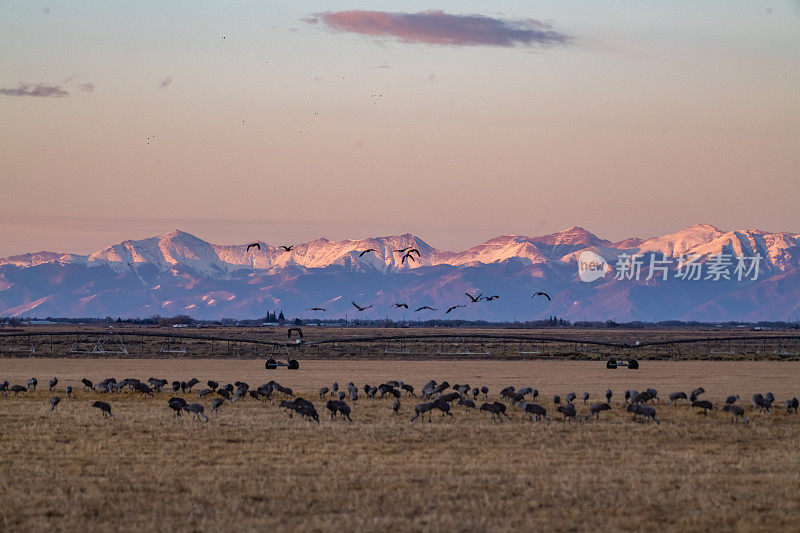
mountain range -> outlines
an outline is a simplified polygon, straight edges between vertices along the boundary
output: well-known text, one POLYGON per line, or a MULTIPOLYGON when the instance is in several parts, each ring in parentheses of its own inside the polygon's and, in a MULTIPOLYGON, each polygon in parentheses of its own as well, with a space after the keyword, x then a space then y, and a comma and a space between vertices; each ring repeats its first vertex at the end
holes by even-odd
POLYGON ((180 230, 145 239, 124 241, 87 255, 41 251, 0 259, 0 316, 123 317, 171 316, 184 314, 203 319, 260 317, 270 310, 283 310, 287 317, 328 318, 456 319, 501 321, 542 319, 553 315, 571 320, 689 320, 712 321, 743 320, 795 320, 800 311, 800 234, 752 230, 726 231, 701 223, 674 233, 645 239, 631 238, 616 242, 607 241, 578 226, 544 236, 504 235, 460 252, 438 250, 412 234, 335 242, 322 238, 294 246, 287 252, 282 247, 259 241, 258 246, 213 244, 180 230), (728 279, 680 279, 680 259, 693 255, 706 269, 719 253, 732 258, 728 279), (578 277, 578 263, 588 250, 605 260, 605 275, 588 284, 578 277), (617 264, 638 256, 644 266, 639 279, 618 279, 617 264), (738 257, 750 258, 760 255, 758 272, 738 279, 734 270, 738 257), (419 250, 419 259, 402 261, 396 250, 410 247, 419 250), (650 260, 660 261, 668 271, 647 279, 650 260), (465 293, 501 296, 490 302, 470 303, 465 293), (443 310, 454 304, 466 304, 446 316, 443 310), (395 302, 407 303, 411 310, 391 309, 395 302), (422 305, 436 307, 437 311, 412 312, 422 305), (351 303, 374 307, 359 313, 351 303), (530 296, 537 291, 547 292, 551 299, 530 296), (324 307, 326 312, 311 312, 309 307, 324 307))

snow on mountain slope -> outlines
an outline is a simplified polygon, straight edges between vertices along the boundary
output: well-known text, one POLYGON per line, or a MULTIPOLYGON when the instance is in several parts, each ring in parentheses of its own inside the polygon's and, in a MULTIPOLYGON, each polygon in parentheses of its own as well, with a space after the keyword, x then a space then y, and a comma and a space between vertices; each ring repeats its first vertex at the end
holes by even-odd
POLYGON ((675 258, 688 252, 692 249, 709 243, 720 237, 724 232, 713 226, 704 224, 698 224, 682 230, 678 232, 646 240, 638 247, 640 252, 653 252, 663 254, 669 257, 675 258))
POLYGON ((44 263, 54 262, 66 254, 55 252, 40 251, 39 252, 23 254, 0 259, 0 265, 14 265, 20 267, 32 267, 44 263))

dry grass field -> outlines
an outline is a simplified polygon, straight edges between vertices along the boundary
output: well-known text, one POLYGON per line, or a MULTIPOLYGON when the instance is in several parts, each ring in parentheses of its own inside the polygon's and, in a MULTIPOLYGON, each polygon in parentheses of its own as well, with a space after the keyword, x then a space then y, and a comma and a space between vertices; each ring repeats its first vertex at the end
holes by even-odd
MULTIPOLYGON (((800 364, 789 362, 648 362, 639 370, 606 370, 602 363, 570 361, 304 361, 299 371, 264 371, 262 360, 1 358, 0 379, 23 385, 30 376, 39 378, 39 391, 0 399, 0 530, 170 530, 189 531, 251 528, 306 531, 378 529, 455 531, 521 528, 525 530, 799 530, 800 524, 800 416, 787 414, 778 402, 769 416, 745 407, 751 425, 732 424, 726 413, 699 414, 689 408, 655 405, 662 425, 635 423, 621 405, 624 389, 656 387, 662 395, 703 385, 716 404, 728 394, 740 394, 744 405, 753 393, 772 391, 779 401, 800 394, 800 364), (506 385, 538 387, 552 422, 531 423, 510 407, 510 421, 493 423, 487 414, 454 406, 452 419, 434 415, 432 422, 409 422, 416 400, 404 397, 400 417, 391 414, 391 400, 359 400, 353 407, 353 424, 331 421, 315 390, 334 381, 376 384, 398 378, 419 388, 430 379, 490 386, 490 400, 506 385), (97 381, 109 376, 141 378, 243 380, 255 386, 274 378, 315 403, 322 419, 319 425, 288 416, 278 405, 250 400, 227 403, 204 424, 185 415, 179 421, 167 407, 168 392, 149 399, 129 392, 110 397, 82 391, 81 376, 97 381), (556 415, 551 395, 587 391, 597 400, 608 387, 614 391, 613 409, 595 422, 564 423, 556 415), (49 413, 47 380, 58 375, 61 406, 49 413), (111 402, 115 418, 106 420, 89 404, 98 398, 111 402), (77 392, 68 400, 63 390, 69 383, 77 392)), ((578 400, 579 413, 588 409, 578 400)), ((184 396, 196 402, 196 392, 184 396)))

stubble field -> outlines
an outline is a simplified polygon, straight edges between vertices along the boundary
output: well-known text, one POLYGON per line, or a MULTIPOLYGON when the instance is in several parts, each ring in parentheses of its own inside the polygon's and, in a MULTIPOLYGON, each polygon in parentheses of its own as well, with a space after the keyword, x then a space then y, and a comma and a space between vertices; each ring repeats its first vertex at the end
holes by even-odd
MULTIPOLYGON (((38 377, 39 389, 0 400, 0 530, 84 529, 209 530, 233 527, 288 530, 391 528, 426 530, 552 529, 561 530, 797 530, 800 519, 800 416, 786 413, 781 401, 800 394, 800 364, 789 362, 648 362, 639 370, 607 370, 601 362, 566 361, 306 361, 298 371, 265 371, 260 360, 3 358, 0 362, 0 380, 24 385, 29 377, 38 377), (315 390, 333 383, 378 384, 395 378, 420 388, 429 379, 489 387, 491 402, 506 385, 537 387, 552 422, 529 422, 512 406, 509 421, 492 423, 488 414, 454 406, 452 419, 434 414, 432 422, 409 422, 417 400, 403 396, 400 416, 392 415, 390 399, 361 399, 353 405, 352 422, 331 421, 315 390), (278 405, 247 400, 224 404, 205 424, 186 415, 178 420, 167 407, 168 392, 150 398, 127 392, 112 396, 82 390, 81 377, 97 381, 109 377, 199 379, 202 383, 184 397, 193 402, 208 378, 224 383, 242 380, 256 386, 273 378, 316 404, 321 424, 290 418, 278 405), (661 425, 634 422, 621 403, 625 389, 657 388, 662 395, 703 385, 710 400, 719 405, 727 394, 740 394, 750 425, 732 424, 726 412, 700 414, 687 407, 655 405, 661 425), (615 391, 611 412, 602 413, 599 421, 561 422, 552 402, 552 395, 587 391, 598 402, 607 387, 615 391), (747 404, 752 393, 769 391, 779 398, 771 415, 761 414, 747 404), (51 414, 46 381, 57 375, 61 405, 51 414), (98 398, 110 402, 116 418, 106 420, 90 404, 98 398), (76 388, 71 400, 63 391, 67 384, 76 388)), ((579 413, 589 410, 577 399, 579 413)))

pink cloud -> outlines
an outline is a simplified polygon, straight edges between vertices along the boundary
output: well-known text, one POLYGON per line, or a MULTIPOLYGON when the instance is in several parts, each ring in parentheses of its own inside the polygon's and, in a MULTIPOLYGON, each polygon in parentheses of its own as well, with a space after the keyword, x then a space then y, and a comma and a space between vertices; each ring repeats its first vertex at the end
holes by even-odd
POLYGON ((548 25, 533 19, 501 19, 478 15, 458 15, 448 14, 441 11, 428 11, 416 13, 394 13, 375 11, 352 10, 348 11, 318 13, 305 21, 312 23, 322 22, 334 31, 355 33, 377 37, 393 37, 404 43, 420 43, 457 46, 472 46, 476 45, 510 47, 518 45, 527 46, 550 46, 567 44, 571 41, 571 37, 555 31, 548 25))

